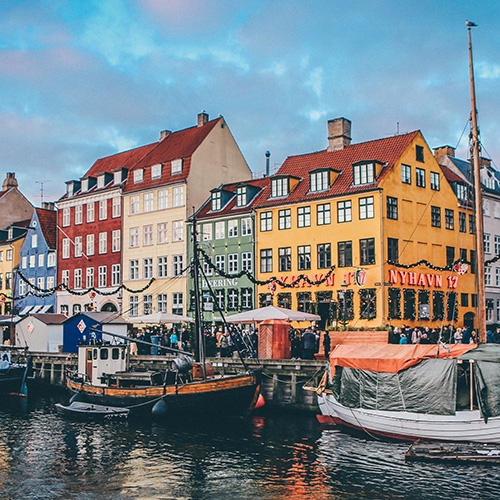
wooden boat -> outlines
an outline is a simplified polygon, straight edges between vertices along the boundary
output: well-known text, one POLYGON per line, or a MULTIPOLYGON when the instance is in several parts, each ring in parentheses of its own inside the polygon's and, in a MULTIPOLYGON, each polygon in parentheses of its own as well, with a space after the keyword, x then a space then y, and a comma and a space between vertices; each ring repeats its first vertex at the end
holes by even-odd
POLYGON ((97 419, 126 418, 128 415, 130 410, 126 408, 108 406, 98 405, 75 401, 73 401, 70 405, 66 406, 59 403, 55 404, 58 411, 63 415, 74 418, 87 419, 97 419))
POLYGON ((401 440, 413 441, 418 440, 464 442, 500 443, 500 345, 493 344, 475 345, 456 344, 448 346, 430 345, 389 345, 357 346, 339 345, 332 351, 327 373, 322 385, 317 389, 319 406, 323 422, 338 424, 374 435, 401 440))
POLYGON ((33 377, 32 362, 31 358, 20 360, 18 362, 13 359, 13 354, 17 353, 19 349, 15 347, 2 346, 0 353, 0 395, 10 395, 8 394, 27 396, 28 391, 27 384, 28 380, 33 377))
POLYGON ((432 444, 426 443, 413 443, 409 448, 405 455, 405 461, 412 461, 435 462, 473 464, 500 464, 500 446, 484 444, 444 443, 436 443, 432 444))

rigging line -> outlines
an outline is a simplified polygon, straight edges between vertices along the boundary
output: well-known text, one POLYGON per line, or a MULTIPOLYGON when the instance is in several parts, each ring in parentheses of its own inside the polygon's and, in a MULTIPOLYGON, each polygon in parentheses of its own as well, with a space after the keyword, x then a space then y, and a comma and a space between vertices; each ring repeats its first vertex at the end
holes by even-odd
MULTIPOLYGON (((63 234, 74 246, 76 249, 76 244, 72 238, 58 225, 56 225, 56 228, 63 233, 63 234)), ((90 259, 83 251, 83 240, 82 243, 80 250, 82 255, 89 261, 90 261, 90 259)))
POLYGON ((465 132, 469 125, 470 118, 467 118, 466 122, 459 139, 456 146, 455 145, 455 150, 459 148, 458 147, 462 139, 465 132))

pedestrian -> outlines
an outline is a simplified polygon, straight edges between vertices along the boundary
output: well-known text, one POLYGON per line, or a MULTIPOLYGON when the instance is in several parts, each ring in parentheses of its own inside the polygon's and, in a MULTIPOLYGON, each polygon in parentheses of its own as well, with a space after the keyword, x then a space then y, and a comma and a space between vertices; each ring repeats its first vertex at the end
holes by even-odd
POLYGON ((314 360, 315 356, 314 355, 316 351, 316 336, 313 331, 308 329, 304 333, 302 337, 302 351, 301 358, 305 360, 314 360))
POLYGON ((326 359, 328 359, 329 354, 331 345, 331 340, 328 332, 325 332, 324 335, 323 340, 324 354, 326 359))

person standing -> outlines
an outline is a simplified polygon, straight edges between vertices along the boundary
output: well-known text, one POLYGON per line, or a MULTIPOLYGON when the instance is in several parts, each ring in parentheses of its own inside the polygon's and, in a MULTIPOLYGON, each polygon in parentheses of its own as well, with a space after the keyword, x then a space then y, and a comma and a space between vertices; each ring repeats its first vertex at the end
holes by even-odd
POLYGON ((324 335, 323 340, 324 354, 326 359, 328 359, 329 354, 331 345, 331 340, 328 332, 325 332, 324 335))
POLYGON ((306 330, 302 337, 302 352, 301 359, 308 360, 314 360, 315 356, 314 355, 316 351, 316 335, 310 330, 306 330))

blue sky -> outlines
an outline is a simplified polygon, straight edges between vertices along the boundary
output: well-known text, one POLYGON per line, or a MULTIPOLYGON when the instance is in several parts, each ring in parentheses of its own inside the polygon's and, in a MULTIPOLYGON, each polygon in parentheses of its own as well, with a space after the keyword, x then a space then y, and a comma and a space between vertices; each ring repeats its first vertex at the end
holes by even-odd
POLYGON ((431 148, 447 144, 458 147, 457 156, 466 158, 470 104, 465 20, 470 19, 479 25, 472 31, 480 130, 485 155, 500 169, 500 1, 472 2, 468 0, 239 0, 1 0, 0 11, 0 177, 15 171, 22 192, 38 206, 43 182, 44 201, 55 201, 65 193, 65 181, 80 178, 97 158, 158 140, 161 129, 177 130, 195 125, 198 112, 205 109, 212 118, 223 114, 252 171, 261 172, 265 169, 265 150, 271 151, 271 165, 278 167, 287 156, 324 149, 327 145, 327 120, 341 116, 351 119, 353 143, 421 129, 431 148))

